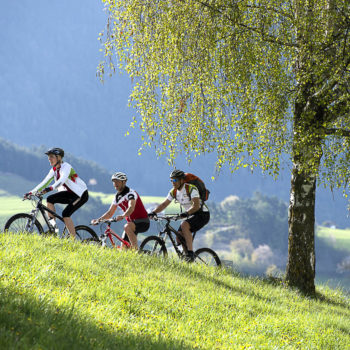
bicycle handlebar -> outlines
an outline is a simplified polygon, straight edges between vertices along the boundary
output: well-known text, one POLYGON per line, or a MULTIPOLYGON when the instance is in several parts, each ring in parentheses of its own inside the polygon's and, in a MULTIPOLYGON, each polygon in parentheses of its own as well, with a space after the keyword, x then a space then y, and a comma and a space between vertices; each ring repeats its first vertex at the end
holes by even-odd
POLYGON ((165 220, 169 222, 172 221, 176 221, 180 219, 180 218, 179 214, 163 215, 158 215, 157 213, 157 215, 153 217, 154 222, 155 221, 160 220, 165 220))
POLYGON ((117 222, 116 218, 112 218, 110 219, 106 219, 98 220, 98 223, 108 223, 117 222))
POLYGON ((39 200, 43 199, 43 194, 40 192, 37 192, 30 194, 26 196, 24 196, 22 200, 32 200, 36 198, 41 199, 39 200))

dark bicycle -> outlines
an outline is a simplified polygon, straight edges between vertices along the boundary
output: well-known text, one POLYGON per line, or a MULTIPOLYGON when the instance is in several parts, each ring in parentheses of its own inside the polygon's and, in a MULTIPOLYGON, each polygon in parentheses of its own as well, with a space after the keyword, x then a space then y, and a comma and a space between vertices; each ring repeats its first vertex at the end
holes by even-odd
MULTIPOLYGON (((167 236, 168 237, 177 256, 181 259, 186 259, 187 249, 186 243, 184 237, 174 228, 170 224, 171 221, 176 221, 180 219, 179 215, 168 215, 162 216, 158 215, 154 217, 154 221, 162 220, 165 224, 164 229, 159 232, 158 236, 150 236, 144 239, 141 244, 139 250, 147 254, 166 257, 168 255, 168 251, 166 245, 167 236), (182 251, 181 246, 184 247, 182 251)), ((212 266, 220 266, 221 262, 217 254, 211 248, 200 248, 194 252, 194 262, 212 266)), ((196 232, 193 232, 193 239, 195 238, 196 232)))
MULTIPOLYGON (((69 237, 69 233, 62 217, 42 204, 43 195, 38 192, 23 199, 23 200, 27 199, 32 201, 34 208, 30 214, 26 213, 18 213, 11 217, 6 223, 4 229, 5 232, 20 233, 24 232, 42 235, 48 234, 53 235, 57 235, 62 238, 69 237), (51 224, 47 213, 49 213, 57 219, 63 222, 64 227, 60 235, 51 224), (47 225, 48 230, 44 231, 42 223, 47 225), (40 212, 43 220, 39 220, 38 216, 40 212)), ((83 225, 79 225, 75 227, 76 233, 76 239, 83 240, 89 237, 93 237, 98 238, 95 232, 90 227, 83 225)))

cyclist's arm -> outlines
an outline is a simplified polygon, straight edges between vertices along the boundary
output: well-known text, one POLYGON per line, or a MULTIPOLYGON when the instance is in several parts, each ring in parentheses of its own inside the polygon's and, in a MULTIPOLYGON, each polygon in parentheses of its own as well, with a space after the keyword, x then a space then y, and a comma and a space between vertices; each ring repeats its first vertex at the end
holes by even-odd
POLYGON ((64 184, 67 180, 71 171, 72 167, 66 163, 65 162, 66 166, 61 166, 60 171, 60 177, 57 181, 52 184, 52 189, 55 189, 64 184))
POLYGON ((164 201, 153 210, 154 213, 159 213, 163 211, 171 202, 167 197, 164 201))
POLYGON ((34 193, 38 191, 40 191, 48 186, 54 178, 54 172, 51 168, 49 172, 47 175, 41 183, 40 183, 34 188, 30 191, 30 193, 34 193))
POLYGON ((92 222, 97 222, 101 220, 110 219, 113 215, 117 208, 117 205, 116 205, 112 203, 110 207, 107 212, 104 213, 101 217, 97 219, 93 219, 92 222))
POLYGON ((200 199, 199 197, 195 197, 193 198, 192 199, 192 205, 188 211, 187 209, 187 213, 190 215, 194 214, 196 212, 201 208, 201 204, 200 199))
POLYGON ((127 210, 122 214, 124 215, 119 215, 123 218, 125 218, 129 216, 134 212, 136 204, 136 200, 134 199, 130 199, 128 202, 128 206, 127 210))

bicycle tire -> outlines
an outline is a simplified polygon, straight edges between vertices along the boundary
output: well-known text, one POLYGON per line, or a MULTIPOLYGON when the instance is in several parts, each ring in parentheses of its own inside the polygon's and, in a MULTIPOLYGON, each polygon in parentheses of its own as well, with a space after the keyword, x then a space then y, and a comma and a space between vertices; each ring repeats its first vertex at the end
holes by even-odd
POLYGON ((37 219, 35 219, 33 230, 32 232, 28 232, 26 229, 27 225, 28 227, 29 220, 33 221, 33 216, 29 214, 25 213, 18 213, 11 217, 6 223, 4 227, 4 231, 15 233, 23 233, 25 232, 33 234, 40 234, 40 235, 44 233, 44 231, 41 225, 37 219))
POLYGON ((144 239, 140 245, 139 250, 144 253, 148 255, 152 255, 166 257, 167 255, 167 250, 163 240, 156 236, 149 236, 144 239))
POLYGON ((79 225, 75 227, 76 235, 76 239, 81 241, 84 242, 88 240, 89 239, 97 241, 99 241, 99 239, 97 235, 94 230, 87 226, 83 225, 79 225))
POLYGON ((204 264, 210 266, 221 266, 221 261, 217 254, 212 249, 208 248, 201 248, 197 250, 196 250, 194 254, 195 256, 194 262, 197 263, 204 264))

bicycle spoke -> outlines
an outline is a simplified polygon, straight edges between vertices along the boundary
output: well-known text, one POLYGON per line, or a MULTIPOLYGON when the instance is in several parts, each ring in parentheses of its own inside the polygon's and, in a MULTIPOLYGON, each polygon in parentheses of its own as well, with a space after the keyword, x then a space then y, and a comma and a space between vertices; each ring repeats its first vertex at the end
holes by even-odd
POLYGON ((208 248, 200 248, 202 249, 198 249, 195 253, 195 262, 200 264, 204 264, 208 266, 220 266, 221 262, 219 258, 216 253, 212 250, 208 248))
POLYGON ((166 256, 167 254, 167 250, 165 246, 163 241, 159 238, 155 236, 151 236, 147 238, 141 243, 140 247, 140 251, 148 255, 162 256, 166 256))
POLYGON ((36 220, 33 223, 33 218, 31 215, 22 213, 24 214, 17 214, 10 218, 5 225, 5 229, 9 232, 16 233, 25 233, 40 234, 42 233, 42 229, 40 225, 36 220))

